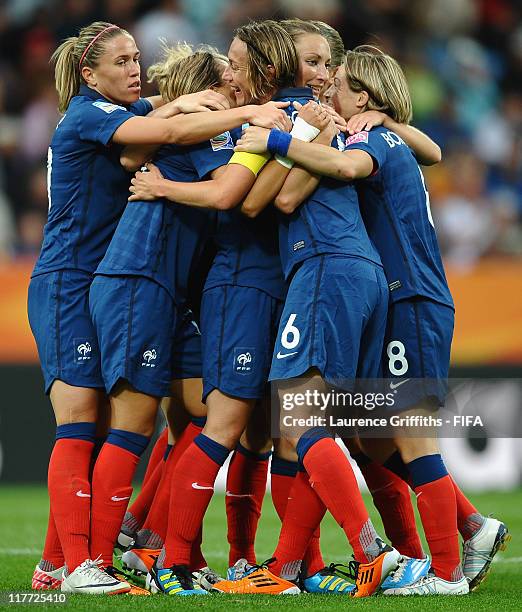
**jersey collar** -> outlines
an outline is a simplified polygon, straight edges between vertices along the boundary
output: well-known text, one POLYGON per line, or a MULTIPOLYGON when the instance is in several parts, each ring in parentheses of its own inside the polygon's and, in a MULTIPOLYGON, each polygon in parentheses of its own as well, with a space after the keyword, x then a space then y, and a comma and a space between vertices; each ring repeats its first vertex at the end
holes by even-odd
POLYGON ((105 101, 111 104, 119 106, 125 106, 124 104, 116 103, 106 98, 101 94, 97 91, 91 88, 84 84, 81 84, 80 87, 79 95, 84 96, 93 100, 100 100, 105 101))
POLYGON ((313 100, 312 88, 307 87, 291 87, 287 88, 284 88, 277 91, 272 99, 273 101, 277 101, 285 99, 298 98, 304 99, 313 100))

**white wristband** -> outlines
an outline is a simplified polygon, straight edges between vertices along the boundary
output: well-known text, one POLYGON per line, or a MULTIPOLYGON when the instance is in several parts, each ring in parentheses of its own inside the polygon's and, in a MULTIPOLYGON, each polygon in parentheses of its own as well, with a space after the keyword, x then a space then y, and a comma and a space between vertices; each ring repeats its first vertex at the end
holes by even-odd
MULTIPOLYGON (((290 134, 291 136, 296 138, 305 142, 312 142, 320 132, 319 129, 309 124, 301 118, 297 116, 290 134)), ((294 161, 286 157, 282 157, 278 155, 275 156, 276 161, 288 169, 292 168, 294 164, 294 161)))
POLYGON ((275 160, 286 168, 291 169, 295 162, 287 157, 283 157, 277 154, 275 156, 275 160))
POLYGON ((300 117, 297 117, 295 121, 292 129, 290 133, 292 136, 306 142, 310 142, 316 138, 320 132, 319 129, 309 124, 300 117))

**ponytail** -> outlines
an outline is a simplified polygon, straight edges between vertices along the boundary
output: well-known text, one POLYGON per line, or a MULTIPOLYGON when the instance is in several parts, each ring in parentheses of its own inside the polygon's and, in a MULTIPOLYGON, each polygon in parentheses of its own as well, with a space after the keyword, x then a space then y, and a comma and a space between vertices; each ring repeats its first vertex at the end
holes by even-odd
POLYGON ((75 58, 74 52, 79 40, 79 37, 69 37, 56 49, 51 58, 51 62, 55 64, 55 82, 59 97, 58 108, 61 113, 65 112, 71 100, 79 91, 81 81, 81 77, 78 66, 79 58, 75 58))

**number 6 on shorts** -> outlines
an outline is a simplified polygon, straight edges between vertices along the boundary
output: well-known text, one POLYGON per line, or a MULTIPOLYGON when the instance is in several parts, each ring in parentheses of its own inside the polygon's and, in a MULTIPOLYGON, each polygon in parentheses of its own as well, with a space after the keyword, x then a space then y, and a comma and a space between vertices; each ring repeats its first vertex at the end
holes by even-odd
POLYGON ((300 333, 298 328, 293 324, 298 314, 292 313, 289 318, 287 323, 284 328, 281 334, 281 343, 284 348, 290 350, 295 348, 299 344, 300 338, 300 333), (290 341, 290 337, 292 338, 290 341))

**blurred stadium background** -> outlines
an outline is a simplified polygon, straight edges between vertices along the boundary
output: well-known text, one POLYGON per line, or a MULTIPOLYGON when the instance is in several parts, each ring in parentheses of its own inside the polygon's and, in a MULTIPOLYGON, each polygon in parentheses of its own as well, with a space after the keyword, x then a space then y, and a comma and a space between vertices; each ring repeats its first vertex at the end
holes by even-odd
MULTIPOLYGON (((152 63, 158 51, 158 38, 211 43, 226 51, 235 26, 251 18, 296 16, 324 20, 340 30, 347 48, 370 41, 398 58, 406 71, 414 102, 414 124, 432 136, 443 148, 443 162, 425 172, 430 191, 433 214, 457 310, 452 366, 452 376, 503 379, 481 399, 485 408, 512 422, 513 435, 521 436, 522 396, 517 379, 522 379, 522 3, 518 0, 279 0, 0 0, 0 294, 0 386, 2 393, 0 420, 0 483, 44 482, 53 436, 52 412, 43 393, 35 346, 27 324, 26 299, 28 280, 39 249, 47 212, 46 149, 59 117, 49 57, 59 42, 93 20, 102 19, 122 25, 134 34, 143 54, 143 70, 152 63)), ((483 439, 454 439, 444 441, 445 458, 459 483, 471 490, 512 489, 521 485, 522 455, 518 438, 496 439, 485 431, 483 439)))

